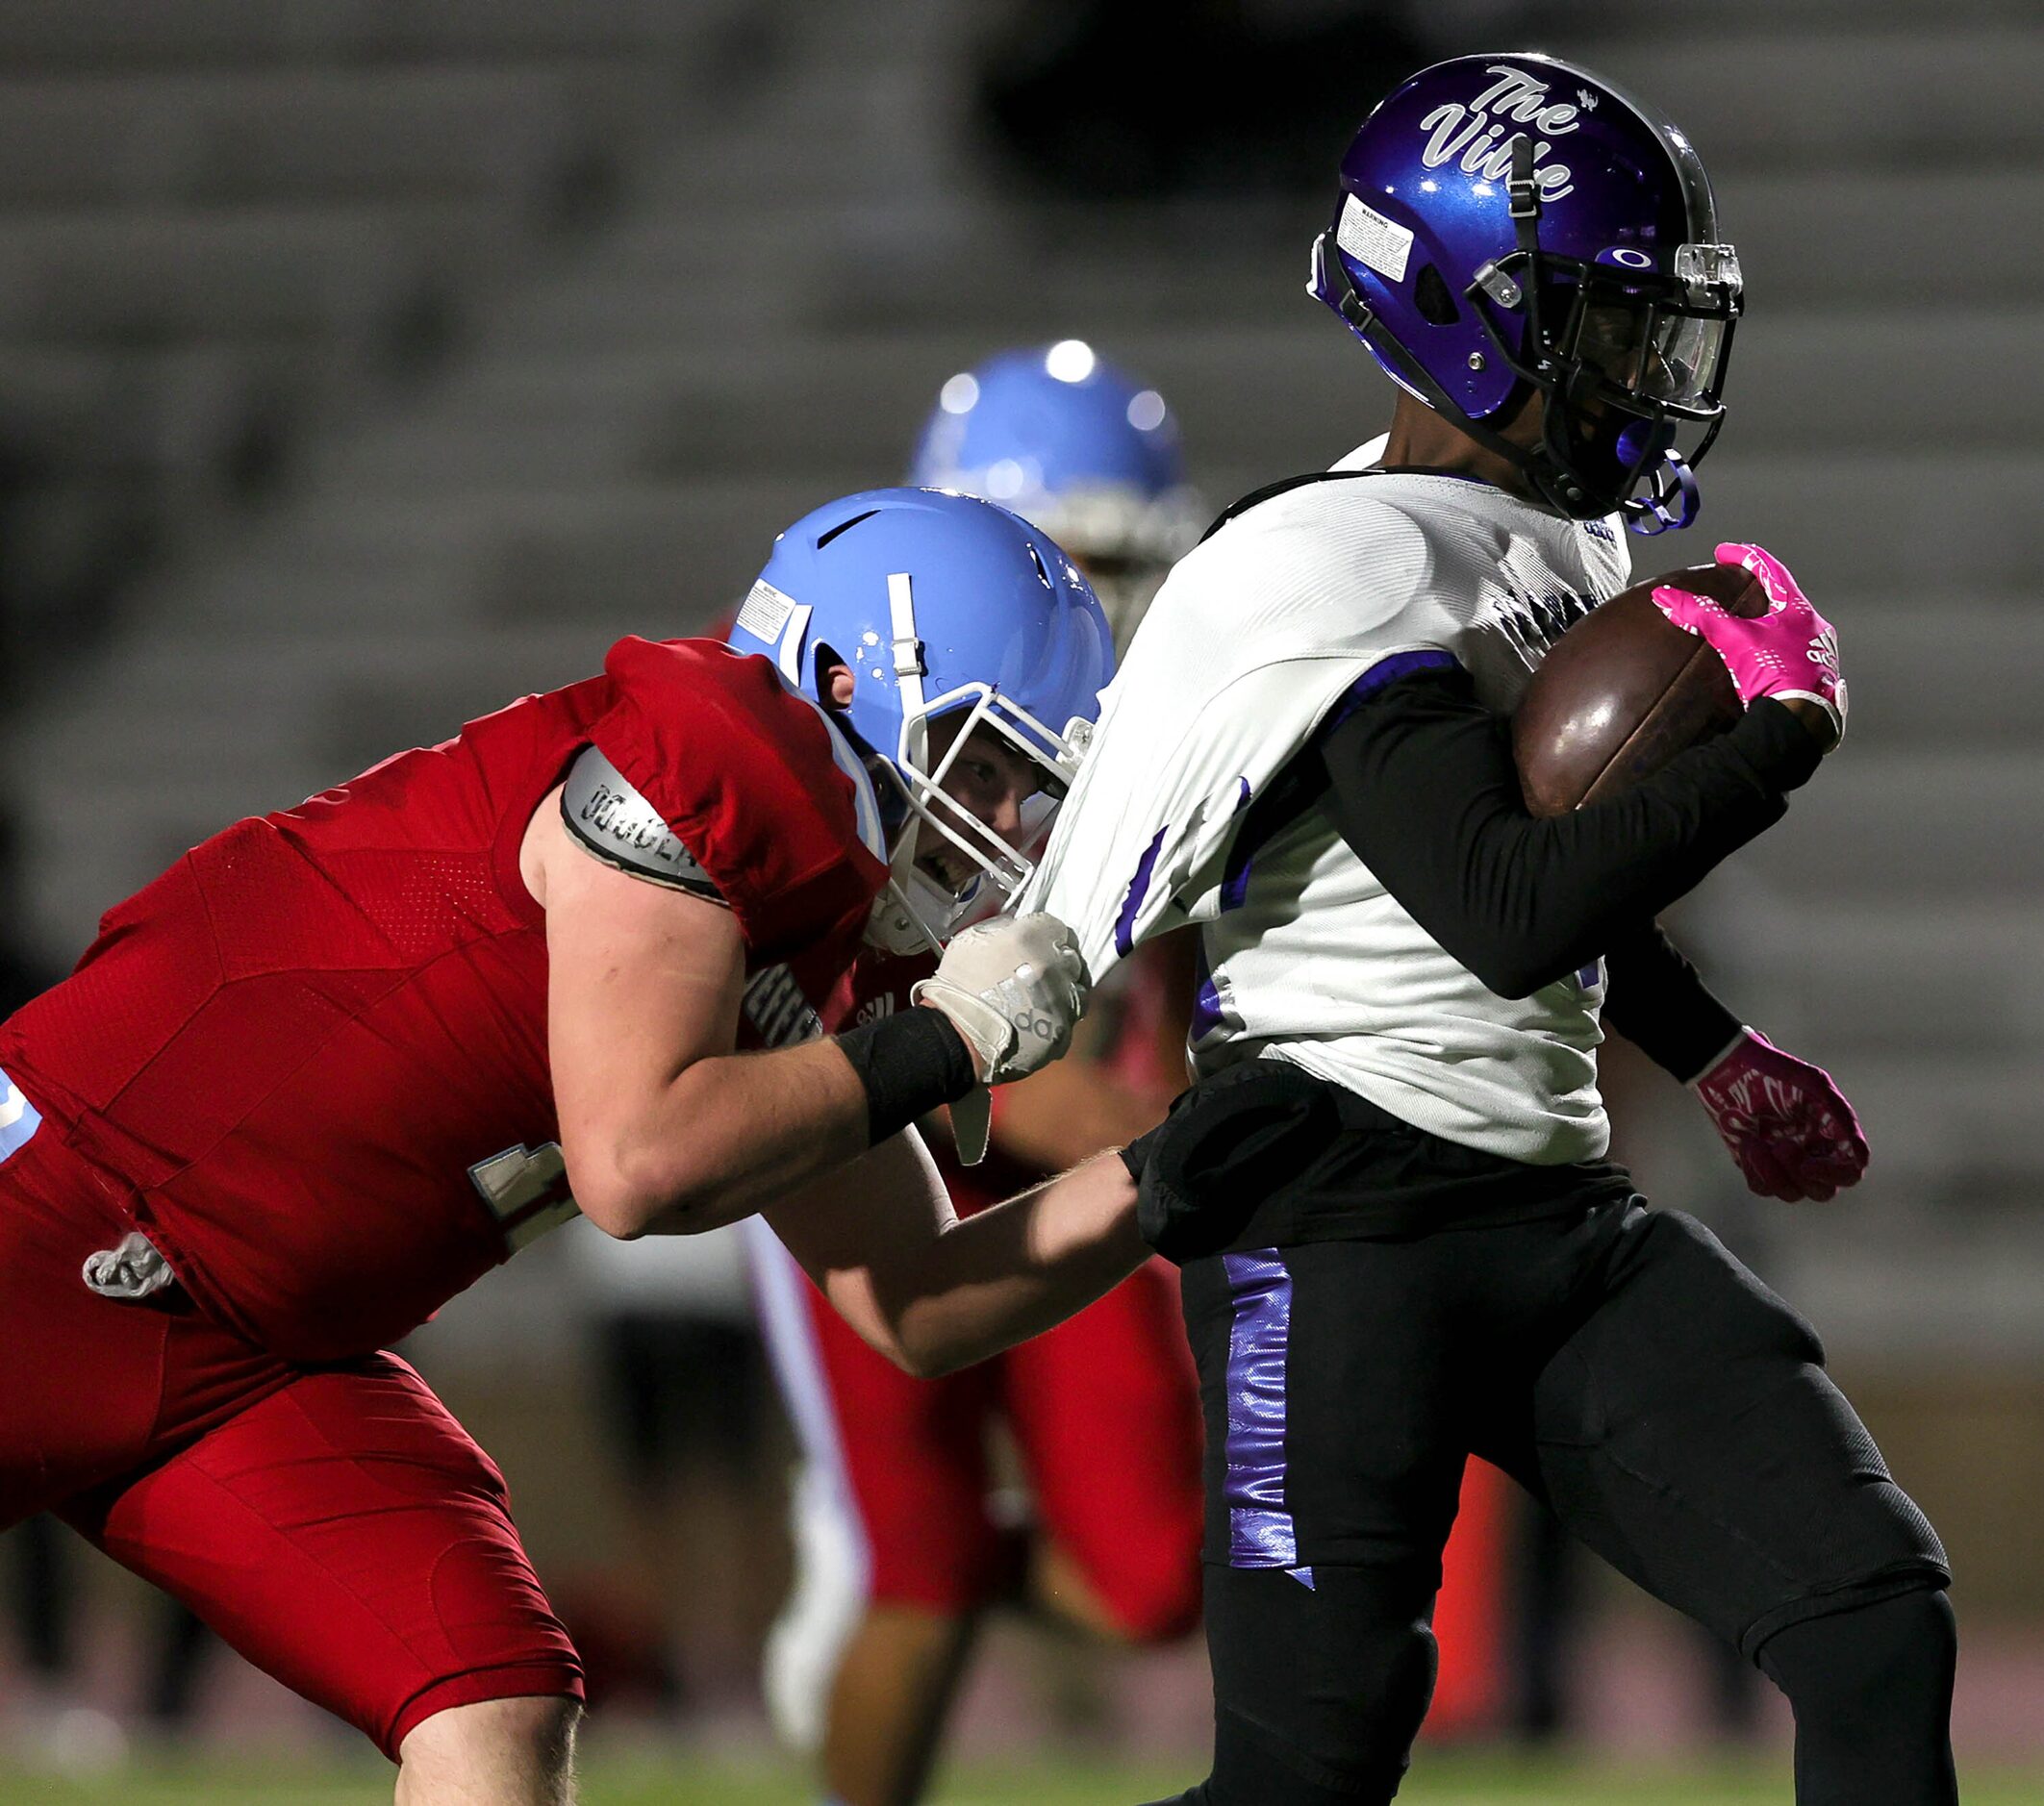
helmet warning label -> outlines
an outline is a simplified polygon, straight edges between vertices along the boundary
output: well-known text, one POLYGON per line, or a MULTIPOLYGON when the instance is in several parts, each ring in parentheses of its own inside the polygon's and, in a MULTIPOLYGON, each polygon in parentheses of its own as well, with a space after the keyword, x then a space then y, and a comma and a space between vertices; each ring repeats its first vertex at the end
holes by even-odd
POLYGON ((1403 282, 1414 237, 1413 232, 1380 213, 1352 195, 1348 197, 1338 223, 1337 242, 1341 250, 1390 282, 1403 282))
POLYGON ((770 644, 777 643, 795 605, 785 593, 762 579, 754 584, 737 616, 736 625, 754 637, 770 644))

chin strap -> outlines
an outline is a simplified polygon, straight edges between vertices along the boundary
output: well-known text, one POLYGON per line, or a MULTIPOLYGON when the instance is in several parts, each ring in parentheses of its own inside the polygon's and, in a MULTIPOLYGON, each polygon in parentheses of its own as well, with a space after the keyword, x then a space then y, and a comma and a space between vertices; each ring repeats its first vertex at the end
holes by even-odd
POLYGON ((1514 136, 1509 146, 1511 164, 1506 188, 1509 215, 1515 223, 1515 234, 1518 249, 1530 255, 1539 251, 1538 223, 1541 213, 1541 200, 1534 168, 1534 146, 1531 138, 1525 134, 1514 136))
POLYGON ((1362 299, 1340 263, 1335 229, 1329 228, 1319 235, 1313 242, 1307 293, 1318 298, 1331 294, 1337 312, 1358 336, 1367 334, 1375 320, 1375 314, 1362 299))
POLYGON ((901 734, 890 765, 902 787, 904 801, 903 820, 890 859, 891 878, 887 891, 875 906, 878 912, 891 907, 909 926, 896 928, 896 938, 906 944, 884 943, 893 952, 918 951, 922 943, 942 951, 911 903, 910 894, 916 875, 913 862, 919 833, 917 809, 910 805, 910 782, 897 768, 902 763, 923 769, 927 743, 922 677, 927 673, 923 644, 917 632, 911 573, 897 572, 888 575, 892 664, 902 717, 901 734))
POLYGON ((1669 530, 1683 530, 1693 523, 1700 510, 1700 487, 1688 463, 1673 449, 1663 453, 1663 461, 1652 469, 1649 495, 1626 499, 1621 509, 1629 531, 1649 538, 1669 530))

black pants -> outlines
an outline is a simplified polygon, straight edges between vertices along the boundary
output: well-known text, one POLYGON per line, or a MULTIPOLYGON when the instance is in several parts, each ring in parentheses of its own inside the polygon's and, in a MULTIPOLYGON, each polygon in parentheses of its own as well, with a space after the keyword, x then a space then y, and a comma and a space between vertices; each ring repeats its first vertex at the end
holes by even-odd
POLYGON ((1570 1530, 1648 1591, 1720 1633, 1751 1657, 1785 1627, 1949 1583, 1944 1552, 1925 1518, 1891 1479, 1867 1431, 1826 1373, 1816 1333, 1689 1217, 1608 1200, 1529 1221, 1382 1239, 1315 1241, 1199 1256, 1183 1267, 1184 1316, 1199 1369, 1207 1434, 1207 1618, 1217 1709, 1215 1776, 1195 1797, 1222 1806, 1392 1797, 1432 1687, 1431 1606, 1467 1454, 1489 1458, 1552 1505, 1570 1530))

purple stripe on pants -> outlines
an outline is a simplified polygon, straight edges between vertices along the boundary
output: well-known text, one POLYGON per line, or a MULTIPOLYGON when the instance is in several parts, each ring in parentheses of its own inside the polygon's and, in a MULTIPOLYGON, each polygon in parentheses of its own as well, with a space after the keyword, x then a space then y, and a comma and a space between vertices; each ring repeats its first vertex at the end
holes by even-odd
POLYGON ((1226 1375, 1227 1396, 1224 1493, 1229 1509, 1231 1568, 1292 1568, 1299 1563, 1296 1528, 1285 1502, 1287 1371, 1293 1280, 1276 1249, 1224 1255, 1234 1309, 1226 1375))

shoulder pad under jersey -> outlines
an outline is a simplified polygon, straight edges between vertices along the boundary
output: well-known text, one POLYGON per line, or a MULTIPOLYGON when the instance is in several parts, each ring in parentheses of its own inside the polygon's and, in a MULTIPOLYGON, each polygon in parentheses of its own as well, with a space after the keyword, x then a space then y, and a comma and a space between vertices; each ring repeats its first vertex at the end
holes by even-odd
POLYGON ((723 900, 714 881, 669 828, 659 813, 623 776, 595 744, 585 746, 569 766, 562 793, 562 815, 571 838, 599 860, 632 875, 713 900, 723 900))

